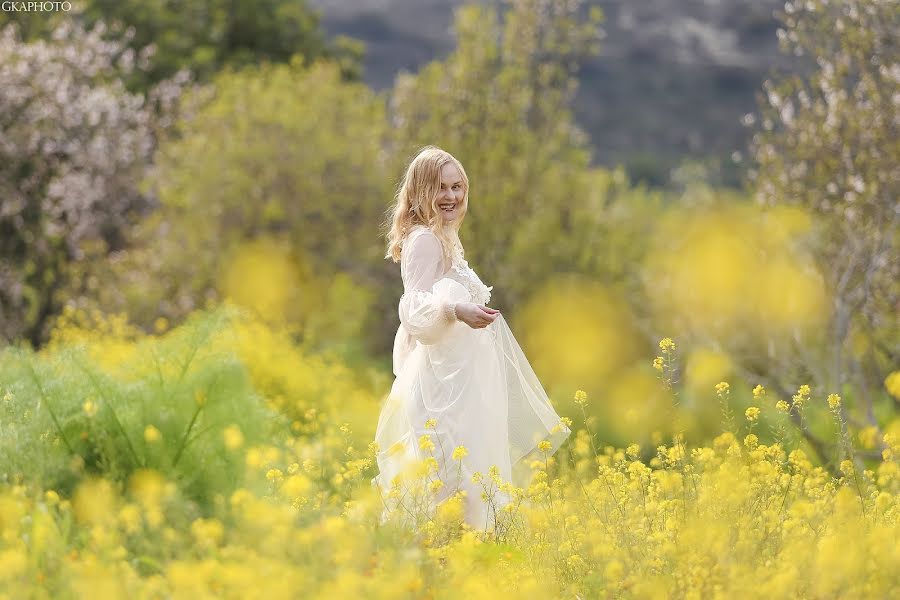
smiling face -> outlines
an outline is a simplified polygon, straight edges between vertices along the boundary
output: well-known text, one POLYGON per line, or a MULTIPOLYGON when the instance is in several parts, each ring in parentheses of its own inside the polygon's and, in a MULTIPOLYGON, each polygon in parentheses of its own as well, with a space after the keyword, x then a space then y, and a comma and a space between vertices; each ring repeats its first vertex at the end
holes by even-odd
POLYGON ((458 218, 462 213, 462 205, 465 195, 465 185, 458 168, 451 161, 441 167, 441 178, 440 189, 436 203, 445 223, 450 222, 458 218))

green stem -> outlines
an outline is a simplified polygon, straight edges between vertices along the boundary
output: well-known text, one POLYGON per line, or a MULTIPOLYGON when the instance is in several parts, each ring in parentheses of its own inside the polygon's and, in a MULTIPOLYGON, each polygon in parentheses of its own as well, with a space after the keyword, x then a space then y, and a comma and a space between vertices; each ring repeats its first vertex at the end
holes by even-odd
POLYGON ((128 448, 137 465, 145 466, 145 462, 140 459, 112 405, 101 390, 99 384, 93 374, 85 367, 81 363, 78 359, 72 360, 89 378, 97 394, 109 409, 113 417, 115 423, 126 442, 128 448))
POLYGON ((43 387, 40 382, 34 369, 29 360, 24 360, 25 363, 29 370, 31 377, 36 385, 43 400, 47 407, 57 431, 67 448, 71 454, 78 454, 71 445, 64 432, 43 387))

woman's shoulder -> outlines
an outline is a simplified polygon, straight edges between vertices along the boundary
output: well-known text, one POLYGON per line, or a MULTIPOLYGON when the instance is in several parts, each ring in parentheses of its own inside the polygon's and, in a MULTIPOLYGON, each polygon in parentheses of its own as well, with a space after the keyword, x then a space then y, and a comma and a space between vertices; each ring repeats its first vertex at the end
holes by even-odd
POLYGON ((405 241, 409 243, 422 236, 426 236, 437 240, 437 237, 431 229, 424 225, 416 224, 409 229, 405 237, 405 241))
POLYGON ((420 255, 427 256, 438 256, 442 255, 443 244, 434 232, 426 226, 417 224, 411 227, 407 233, 401 248, 401 255, 409 256, 410 252, 420 255))

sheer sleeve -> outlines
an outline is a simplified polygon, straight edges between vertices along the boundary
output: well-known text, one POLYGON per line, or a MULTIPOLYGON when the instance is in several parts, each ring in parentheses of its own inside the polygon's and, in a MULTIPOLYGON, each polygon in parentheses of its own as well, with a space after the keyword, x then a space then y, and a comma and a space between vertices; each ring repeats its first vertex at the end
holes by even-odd
POLYGON ((457 319, 455 312, 455 302, 444 301, 434 293, 434 284, 443 276, 443 255, 440 241, 429 231, 410 238, 408 247, 404 247, 401 256, 401 274, 404 285, 404 292, 400 299, 398 310, 401 323, 413 338, 426 345, 435 343, 446 329, 457 319))

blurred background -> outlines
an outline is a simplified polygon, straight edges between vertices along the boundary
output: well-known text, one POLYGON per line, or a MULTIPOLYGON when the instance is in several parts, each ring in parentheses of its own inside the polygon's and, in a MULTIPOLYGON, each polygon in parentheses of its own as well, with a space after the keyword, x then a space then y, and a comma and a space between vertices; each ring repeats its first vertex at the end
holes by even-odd
MULTIPOLYGON (((385 259, 384 220, 405 167, 421 145, 436 144, 458 157, 470 176, 470 207, 461 235, 470 264, 493 290, 490 306, 501 309, 561 415, 575 415, 574 390, 589 393, 589 417, 604 443, 656 442, 679 428, 700 439, 720 430, 719 381, 732 382, 726 402, 740 415, 763 384, 769 409, 808 383, 816 410, 786 415, 820 461, 838 459, 825 396, 840 393, 853 441, 872 457, 880 455, 883 433, 900 429, 900 254, 898 234, 900 176, 898 6, 889 2, 660 1, 496 0, 198 0, 191 3, 91 0, 46 13, 0 10, 0 341, 40 348, 66 309, 125 315, 150 335, 181 323, 190 313, 231 299, 289 334, 295 345, 354 367, 373 366, 388 374, 401 285, 398 265, 385 259), (675 339, 675 354, 665 371, 678 402, 674 404, 652 363, 663 337, 675 339)), ((377 416, 378 396, 367 409, 377 416)))

